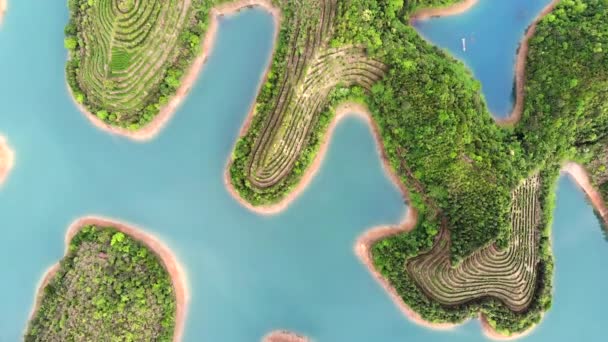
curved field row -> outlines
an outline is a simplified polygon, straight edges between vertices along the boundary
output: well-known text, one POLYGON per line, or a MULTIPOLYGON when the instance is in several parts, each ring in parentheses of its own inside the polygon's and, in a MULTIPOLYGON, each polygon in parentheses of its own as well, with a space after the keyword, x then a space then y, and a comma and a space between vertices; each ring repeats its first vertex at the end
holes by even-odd
POLYGON ((422 290, 430 297, 445 305, 456 305, 466 303, 476 299, 489 296, 499 299, 514 311, 521 311, 527 308, 533 297, 536 281, 536 268, 538 260, 538 237, 537 230, 541 217, 541 211, 539 195, 541 178, 537 175, 527 179, 512 192, 511 222, 512 230, 510 243, 507 249, 500 250, 493 244, 474 253, 457 266, 452 268, 450 261, 449 234, 444 228, 438 238, 436 244, 431 251, 411 259, 407 264, 407 270, 422 290))
MULTIPOLYGON (((180 36, 188 20, 191 0, 98 0, 94 2, 80 1, 79 15, 75 24, 78 28, 78 50, 79 66, 76 72, 76 81, 83 94, 82 102, 103 120, 114 124, 129 123, 144 123, 151 118, 141 119, 142 111, 150 104, 153 97, 158 95, 158 88, 167 76, 169 68, 179 53, 178 44, 180 36)), ((175 81, 179 82, 178 75, 175 81)))
POLYGON ((250 183, 259 190, 269 188, 279 183, 291 173, 309 139, 311 131, 320 113, 326 108, 329 92, 338 84, 346 86, 357 85, 367 89, 384 76, 385 66, 381 63, 367 57, 363 48, 351 46, 336 49, 328 48, 328 37, 332 29, 337 7, 336 0, 309 1, 302 10, 305 14, 296 18, 295 27, 291 39, 286 71, 274 102, 274 107, 264 124, 260 135, 256 139, 249 163, 248 176, 250 183), (314 15, 315 10, 320 21, 306 20, 307 16, 314 15))

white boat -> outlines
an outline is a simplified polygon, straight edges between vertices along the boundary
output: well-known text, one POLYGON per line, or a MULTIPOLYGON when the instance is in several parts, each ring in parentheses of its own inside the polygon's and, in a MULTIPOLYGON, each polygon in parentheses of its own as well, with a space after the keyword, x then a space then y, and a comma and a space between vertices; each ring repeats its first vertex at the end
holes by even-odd
POLYGON ((462 43, 462 49, 465 53, 466 51, 466 39, 464 38, 461 39, 462 43))

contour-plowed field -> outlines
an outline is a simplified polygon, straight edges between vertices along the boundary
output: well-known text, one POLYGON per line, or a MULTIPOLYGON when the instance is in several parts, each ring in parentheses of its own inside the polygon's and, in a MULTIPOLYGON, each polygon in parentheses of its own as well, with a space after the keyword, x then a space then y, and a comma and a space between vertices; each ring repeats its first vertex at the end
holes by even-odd
POLYGON ((427 295, 445 305, 455 305, 465 303, 483 297, 491 296, 500 300, 514 311, 524 310, 532 300, 536 281, 536 267, 538 260, 538 234, 537 229, 541 216, 539 193, 540 189, 540 176, 532 176, 513 191, 511 213, 512 227, 511 240, 507 249, 499 250, 495 245, 491 245, 474 253, 456 267, 451 267, 449 249, 449 235, 444 228, 432 250, 410 260, 407 264, 407 270, 419 286, 427 295))
POLYGON ((309 0, 295 6, 299 15, 293 18, 285 72, 278 84, 280 88, 273 99, 274 107, 266 118, 260 133, 256 139, 249 160, 247 173, 251 185, 254 189, 263 190, 279 183, 291 173, 302 151, 306 147, 312 129, 320 113, 326 108, 329 92, 338 84, 346 86, 357 85, 368 89, 385 74, 385 65, 367 57, 363 48, 354 46, 348 46, 340 48, 329 48, 328 41, 331 36, 337 8, 337 0, 309 0))
POLYGON ((77 82, 86 99, 88 107, 104 111, 99 117, 112 122, 135 122, 149 103, 151 95, 158 93, 158 86, 164 79, 170 66, 176 55, 176 47, 181 33, 189 16, 190 0, 98 0, 87 4, 81 4, 80 15, 78 16, 80 64, 77 74, 77 82))

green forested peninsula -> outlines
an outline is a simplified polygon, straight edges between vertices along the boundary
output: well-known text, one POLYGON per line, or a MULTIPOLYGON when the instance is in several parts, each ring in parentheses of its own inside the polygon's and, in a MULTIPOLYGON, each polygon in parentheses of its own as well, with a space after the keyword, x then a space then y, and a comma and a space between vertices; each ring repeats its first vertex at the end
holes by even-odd
POLYGON ((264 205, 278 202, 293 189, 314 157, 337 104, 346 101, 362 102, 368 106, 379 129, 390 164, 410 192, 410 203, 419 213, 419 224, 412 233, 402 234, 378 242, 373 251, 375 265, 397 290, 405 302, 427 320, 435 322, 458 322, 482 312, 493 329, 506 335, 525 330, 540 320, 542 312, 550 308, 553 265, 549 236, 555 184, 561 164, 566 160, 576 160, 587 165, 597 185, 607 195, 606 144, 608 129, 606 107, 606 58, 608 4, 600 0, 562 0, 554 11, 540 22, 537 33, 531 41, 527 65, 525 107, 521 122, 513 128, 501 128, 491 119, 479 86, 465 66, 423 40, 409 24, 410 16, 418 9, 452 4, 458 1, 357 0, 335 1, 308 0, 298 5, 279 3, 286 13, 269 77, 258 98, 257 111, 249 130, 237 143, 230 168, 232 185, 242 197, 254 205, 264 205), (446 292, 437 292, 425 285, 417 260, 425 256, 429 273, 468 272, 471 257, 499 272, 506 267, 495 259, 511 248, 514 241, 527 244, 528 252, 516 253, 509 263, 529 263, 533 273, 522 277, 519 283, 509 285, 495 282, 498 278, 480 282, 479 286, 490 290, 483 292, 470 288, 456 291, 456 284, 446 292), (491 295, 503 286, 514 293, 526 288, 528 295, 516 304, 503 295, 491 295), (520 183, 534 175, 538 181, 525 197, 518 197, 520 183), (319 76, 319 70, 338 78, 331 81, 319 76), (346 56, 336 62, 326 59, 338 53, 346 56), (526 229, 516 228, 527 221, 526 229), (360 48, 368 58, 360 57, 360 48))
POLYGON ((170 277, 158 257, 150 250, 137 241, 111 227, 101 227, 90 225, 81 228, 70 242, 68 253, 61 261, 58 270, 44 289, 39 299, 39 306, 33 316, 25 335, 25 341, 172 341, 175 324, 176 300, 170 277))

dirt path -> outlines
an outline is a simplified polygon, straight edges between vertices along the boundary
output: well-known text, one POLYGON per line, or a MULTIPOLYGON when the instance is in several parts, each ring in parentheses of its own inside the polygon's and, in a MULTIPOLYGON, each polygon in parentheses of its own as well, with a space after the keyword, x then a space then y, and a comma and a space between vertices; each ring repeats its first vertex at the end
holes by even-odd
MULTIPOLYGON (((210 23, 203 42, 201 52, 192 63, 189 69, 183 77, 175 94, 166 106, 161 109, 151 122, 137 131, 133 131, 126 129, 109 125, 101 120, 91 113, 82 105, 74 102, 78 108, 93 125, 100 129, 112 134, 123 136, 139 142, 145 142, 154 139, 166 125, 170 120, 189 93, 191 88, 197 80, 216 42, 219 25, 218 17, 232 15, 243 9, 254 6, 262 8, 272 14, 275 22, 275 37, 274 42, 276 44, 281 21, 281 14, 279 9, 273 6, 270 0, 238 0, 236 1, 219 5, 210 11, 210 23)), ((265 82, 267 71, 264 76, 260 81, 258 87, 258 91, 265 82)), ((68 90, 71 95, 71 90, 68 85, 68 90)), ((275 48, 273 45, 273 52, 275 48)))
MULTIPOLYGON (((186 275, 183 269, 171 251, 156 237, 135 226, 111 219, 107 218, 92 216, 88 216, 74 221, 68 228, 65 238, 66 249, 65 253, 67 256, 69 243, 76 233, 83 227, 89 225, 96 225, 102 227, 113 227, 134 239, 142 243, 156 254, 160 259, 171 278, 176 296, 176 315, 174 336, 173 341, 176 342, 180 341, 183 333, 189 297, 186 275)), ((42 291, 51 280, 59 268, 58 263, 48 269, 43 276, 37 291, 35 298, 35 303, 30 315, 30 321, 38 309, 42 298, 42 291)))
POLYGON ((15 155, 8 145, 6 138, 0 135, 0 187, 6 180, 10 172, 14 166, 15 155))

